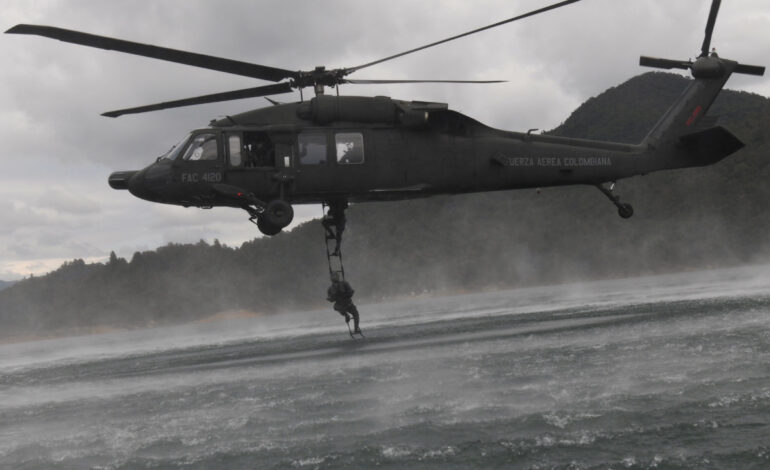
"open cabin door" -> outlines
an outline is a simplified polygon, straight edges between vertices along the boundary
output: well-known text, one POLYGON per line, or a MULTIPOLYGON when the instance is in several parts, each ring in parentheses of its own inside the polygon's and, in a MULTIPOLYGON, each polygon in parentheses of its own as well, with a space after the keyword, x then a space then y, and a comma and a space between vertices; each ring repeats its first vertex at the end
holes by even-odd
POLYGON ((227 184, 252 192, 259 197, 268 200, 279 198, 290 189, 294 177, 293 134, 262 131, 242 130, 244 131, 228 131, 225 135, 228 158, 227 184))
POLYGON ((278 194, 279 199, 290 200, 295 187, 296 165, 294 154, 294 133, 283 132, 272 135, 275 143, 275 172, 272 178, 277 186, 278 194))

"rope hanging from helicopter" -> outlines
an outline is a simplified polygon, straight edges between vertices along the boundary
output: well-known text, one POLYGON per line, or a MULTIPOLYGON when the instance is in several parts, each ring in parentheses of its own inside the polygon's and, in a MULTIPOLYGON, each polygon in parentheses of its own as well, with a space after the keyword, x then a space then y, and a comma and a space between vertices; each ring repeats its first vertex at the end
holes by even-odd
POLYGON ((327 291, 327 300, 334 302, 334 310, 343 315, 351 338, 356 339, 356 335, 365 338, 359 326, 359 312, 352 300, 354 290, 346 280, 342 258, 341 244, 346 222, 345 215, 345 210, 348 206, 347 200, 341 199, 322 202, 322 216, 321 222, 324 228, 324 233, 329 274, 332 284, 327 291), (354 320, 354 329, 350 329, 350 320, 354 320))
POLYGON ((345 280, 345 275, 341 248, 342 236, 345 226, 345 218, 344 211, 347 206, 347 202, 334 201, 322 203, 322 224, 324 228, 324 232, 327 260, 330 279, 334 278, 334 274, 339 274, 341 280, 345 280))

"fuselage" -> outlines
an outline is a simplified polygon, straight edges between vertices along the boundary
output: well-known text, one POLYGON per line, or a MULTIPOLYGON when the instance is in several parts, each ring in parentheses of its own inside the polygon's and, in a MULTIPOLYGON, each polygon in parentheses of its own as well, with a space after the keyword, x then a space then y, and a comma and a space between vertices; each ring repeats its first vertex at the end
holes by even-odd
POLYGON ((495 130, 438 103, 404 102, 382 97, 371 98, 321 96, 307 102, 279 105, 260 109, 212 122, 210 127, 194 131, 155 163, 138 172, 119 172, 110 177, 113 187, 130 190, 136 196, 155 202, 203 207, 242 205, 242 201, 221 188, 250 193, 264 201, 280 198, 292 203, 312 203, 344 198, 353 201, 403 199, 438 194, 450 194, 575 184, 596 184, 650 171, 639 157, 647 151, 646 146, 610 143, 495 130))

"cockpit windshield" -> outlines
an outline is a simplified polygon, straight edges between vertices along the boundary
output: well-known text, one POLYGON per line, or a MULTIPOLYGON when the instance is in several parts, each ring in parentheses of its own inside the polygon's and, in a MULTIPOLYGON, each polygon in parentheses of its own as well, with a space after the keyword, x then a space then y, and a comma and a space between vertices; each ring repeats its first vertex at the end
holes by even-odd
POLYGON ((162 159, 174 160, 179 156, 181 152, 184 148, 191 135, 192 134, 187 134, 184 138, 180 140, 177 144, 171 147, 161 158, 162 159))

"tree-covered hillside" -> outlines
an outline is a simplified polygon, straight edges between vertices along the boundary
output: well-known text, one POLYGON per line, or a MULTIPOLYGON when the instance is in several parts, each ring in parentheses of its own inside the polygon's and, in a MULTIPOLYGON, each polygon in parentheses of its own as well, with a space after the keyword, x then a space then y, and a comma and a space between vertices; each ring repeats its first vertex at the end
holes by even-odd
MULTIPOLYGON (((508 287, 679 270, 707 268, 770 260, 770 185, 770 99, 742 92, 724 91, 709 113, 748 145, 736 155, 710 167, 663 172, 621 181, 616 191, 636 208, 634 218, 621 220, 612 204, 593 187, 570 187, 439 197, 411 201, 354 205, 349 209, 345 248, 347 274, 360 300, 373 300, 414 293, 508 287)), ((78 259, 45 276, 26 279, 0 293, 0 321, 5 332, 33 331, 99 324, 130 326, 190 320, 225 309, 240 308, 266 312, 322 306, 328 281, 321 226, 316 220, 272 238, 257 238, 236 248, 216 244, 170 245, 123 260, 113 256, 106 264, 86 264, 78 259)), ((638 143, 685 86, 688 80, 677 75, 648 72, 587 101, 551 134, 638 143)))

